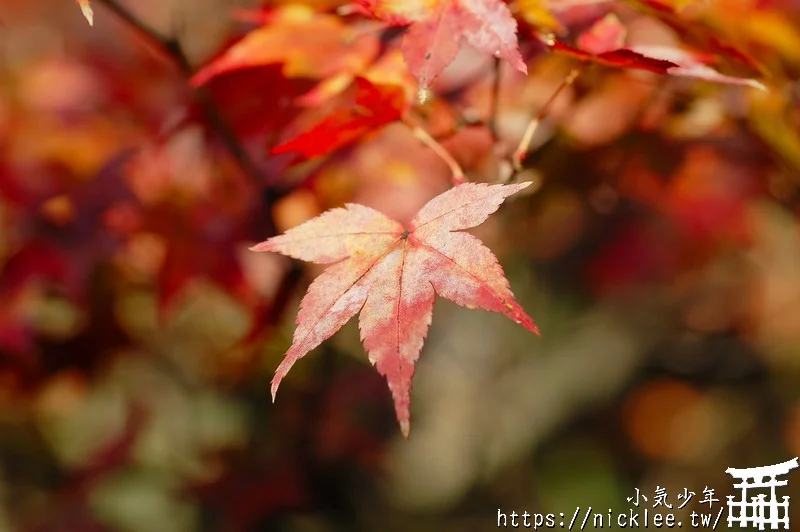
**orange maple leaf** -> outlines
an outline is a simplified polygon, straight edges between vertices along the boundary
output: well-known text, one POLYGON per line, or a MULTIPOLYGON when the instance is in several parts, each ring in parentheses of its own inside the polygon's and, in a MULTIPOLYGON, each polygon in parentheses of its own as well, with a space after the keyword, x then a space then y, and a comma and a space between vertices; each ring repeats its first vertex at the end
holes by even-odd
POLYGON ((300 305, 292 344, 272 381, 273 401, 279 385, 294 363, 331 336, 358 313, 361 338, 371 362, 387 379, 402 432, 407 438, 410 427, 410 389, 415 366, 431 321, 435 293, 460 305, 502 313, 529 330, 538 334, 535 324, 516 301, 496 257, 475 236, 458 231, 480 225, 507 197, 531 184, 497 185, 466 183, 453 188, 431 200, 420 210, 407 229, 397 222, 370 208, 355 203, 331 210, 280 235, 254 246, 251 250, 276 252, 306 261, 332 265, 311 284, 300 305))
POLYGON ((402 50, 408 66, 419 82, 421 99, 427 88, 443 69, 453 61, 464 41, 483 52, 505 60, 520 72, 527 74, 527 67, 519 53, 517 37, 517 24, 507 5, 499 0, 357 0, 358 7, 363 11, 379 19, 395 25, 411 25, 402 42, 402 50))
POLYGON ((340 17, 316 12, 306 5, 286 5, 270 11, 262 26, 253 30, 199 70, 192 78, 191 83, 196 86, 204 84, 213 78, 233 71, 274 64, 282 64, 284 73, 287 77, 300 78, 324 79, 342 76, 348 80, 361 71, 379 54, 379 43, 375 35, 345 24, 340 17))

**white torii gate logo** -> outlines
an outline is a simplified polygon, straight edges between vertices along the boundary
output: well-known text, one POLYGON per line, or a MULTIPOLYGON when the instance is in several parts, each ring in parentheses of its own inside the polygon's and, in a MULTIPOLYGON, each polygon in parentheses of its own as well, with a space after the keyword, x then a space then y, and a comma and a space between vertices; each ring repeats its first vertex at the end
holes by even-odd
POLYGON ((741 491, 741 499, 736 501, 733 496, 728 496, 728 527, 732 527, 737 522, 742 529, 750 525, 757 526, 759 530, 765 530, 765 525, 770 525, 770 529, 775 530, 781 528, 789 530, 789 496, 783 496, 780 502, 776 496, 776 488, 788 485, 788 480, 778 480, 778 477, 786 475, 792 470, 798 468, 798 457, 789 461, 773 465, 743 469, 729 468, 725 472, 742 482, 733 485, 741 491), (768 501, 764 493, 748 497, 748 489, 765 489, 770 488, 768 501), (738 513, 733 510, 739 508, 738 513))

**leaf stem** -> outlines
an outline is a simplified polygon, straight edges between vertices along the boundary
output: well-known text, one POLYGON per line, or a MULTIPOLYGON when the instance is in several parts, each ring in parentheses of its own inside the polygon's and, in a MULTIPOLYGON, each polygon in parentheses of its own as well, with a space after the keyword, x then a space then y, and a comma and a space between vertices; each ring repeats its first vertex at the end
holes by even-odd
POLYGON ((499 107, 500 84, 501 78, 501 60, 498 58, 494 58, 492 85, 491 89, 489 115, 487 121, 487 126, 492 136, 492 139, 496 142, 499 138, 497 127, 497 122, 499 107))
POLYGON ((413 135, 435 153, 446 163, 452 174, 451 178, 454 185, 455 186, 465 183, 466 179, 463 170, 457 161, 453 157, 446 148, 435 139, 423 128, 407 117, 403 117, 403 121, 410 129, 413 135))
POLYGON ((512 165, 515 173, 522 170, 522 164, 526 156, 535 133, 541 121, 555 100, 561 93, 565 89, 573 84, 581 72, 583 64, 572 69, 559 85, 540 109, 538 113, 532 118, 527 127, 519 144, 512 155, 512 165))

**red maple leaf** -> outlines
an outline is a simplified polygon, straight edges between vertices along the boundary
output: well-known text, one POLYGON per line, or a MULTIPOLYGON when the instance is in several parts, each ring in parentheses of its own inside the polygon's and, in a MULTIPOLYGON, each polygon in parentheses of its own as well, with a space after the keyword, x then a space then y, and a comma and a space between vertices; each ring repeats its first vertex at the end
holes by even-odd
POLYGON ((357 77, 350 91, 340 98, 340 107, 306 131, 295 137, 278 145, 272 150, 273 154, 296 152, 307 158, 325 155, 358 139, 368 133, 400 118, 406 105, 405 93, 402 87, 388 84, 374 84, 365 78, 357 77))
POLYGON ((150 213, 153 229, 166 236, 169 244, 158 279, 159 291, 159 311, 163 318, 187 286, 198 278, 205 277, 235 296, 246 305, 253 307, 255 303, 252 289, 246 281, 236 254, 237 247, 240 241, 242 228, 221 212, 208 205, 199 205, 188 211, 182 211, 163 209, 153 209, 150 213), (216 249, 215 253, 197 252, 205 249, 216 249))
POLYGON ((753 74, 762 74, 765 70, 756 60, 743 51, 719 38, 712 30, 695 20, 688 19, 683 16, 673 7, 658 0, 626 0, 633 8, 656 18, 668 26, 679 35, 692 47, 709 52, 720 58, 730 59, 732 63, 745 67, 753 74))
POLYGON ((531 184, 495 185, 468 183, 453 188, 431 200, 420 210, 407 229, 397 222, 370 208, 355 203, 331 210, 251 249, 276 252, 303 260, 332 265, 311 284, 301 303, 292 344, 272 381, 273 400, 280 383, 294 363, 331 336, 360 311, 359 325, 362 339, 370 360, 387 379, 402 432, 408 437, 410 425, 410 391, 414 368, 430 324, 435 293, 463 306, 502 313, 531 331, 539 333, 533 321, 516 301, 496 257, 474 236, 459 231, 481 224, 509 196, 531 184))
MULTIPOLYGON (((240 138, 247 142, 256 142, 265 137, 270 138, 294 119, 302 109, 294 102, 313 88, 316 82, 310 79, 288 77, 284 75, 280 63, 228 72, 223 75, 212 77, 205 86, 214 102, 218 104, 220 113, 240 138)), ((202 108, 194 104, 181 126, 207 120, 202 108)))
POLYGON ((419 82, 421 95, 443 69, 454 60, 464 41, 483 52, 505 60, 522 73, 527 74, 527 67, 519 52, 517 38, 517 24, 507 6, 501 0, 436 0, 425 2, 410 2, 403 0, 357 0, 357 5, 368 14, 394 25, 411 25, 402 42, 402 50, 408 66, 419 82))
POLYGON ((618 68, 631 68, 651 71, 659 74, 701 79, 708 81, 728 84, 745 85, 766 90, 762 83, 753 79, 724 75, 706 64, 704 55, 673 47, 657 45, 643 45, 624 47, 626 29, 614 14, 608 14, 580 36, 577 41, 577 48, 556 40, 548 43, 551 49, 580 59, 618 68))

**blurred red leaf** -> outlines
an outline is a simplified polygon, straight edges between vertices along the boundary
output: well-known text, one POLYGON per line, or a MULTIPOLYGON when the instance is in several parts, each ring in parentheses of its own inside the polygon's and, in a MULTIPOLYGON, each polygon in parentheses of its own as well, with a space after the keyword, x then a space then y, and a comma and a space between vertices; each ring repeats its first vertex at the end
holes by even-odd
POLYGON ((4 294, 0 301, 0 351, 5 355, 10 355, 14 357, 24 357, 32 352, 34 345, 34 340, 32 332, 24 316, 21 316, 16 307, 13 297, 4 294))
POLYGON ((394 25, 411 25, 402 42, 402 49, 407 64, 419 82, 421 91, 425 90, 433 81, 455 58, 464 40, 480 51, 506 61, 519 71, 527 75, 527 67, 519 52, 517 38, 517 24, 507 6, 501 0, 440 0, 422 3, 409 3, 390 0, 357 0, 358 6, 368 14, 394 25))
POLYGON ((268 466, 258 466, 250 463, 214 481, 196 486, 192 489, 213 508, 224 515, 230 530, 251 530, 265 517, 289 511, 296 511, 308 508, 312 501, 308 481, 301 466, 283 455, 278 463, 268 466))
POLYGON ((678 65, 669 61, 648 57, 629 49, 623 48, 602 53, 596 55, 565 44, 556 40, 550 49, 572 56, 582 60, 618 68, 646 70, 660 74, 667 74, 669 68, 677 67, 678 65))
MULTIPOLYGON (((315 81, 307 78, 289 78, 284 75, 280 63, 228 72, 223 75, 215 76, 207 82, 206 87, 225 118, 238 135, 246 138, 281 129, 295 117, 299 109, 294 103, 295 99, 311 90, 315 86, 315 81)), ((203 115, 200 109, 196 109, 189 118, 198 121, 203 115)))
POLYGON ((698 21, 688 19, 680 14, 672 7, 657 0, 626 0, 626 2, 636 9, 658 19, 666 24, 692 46, 705 52, 711 53, 718 57, 734 60, 738 64, 745 66, 750 70, 752 75, 760 75, 763 71, 759 63, 743 51, 728 43, 724 42, 709 29, 701 25, 698 21))
POLYGON ((176 209, 170 205, 161 206, 150 211, 147 216, 148 228, 163 235, 168 243, 166 254, 158 278, 159 300, 159 310, 162 317, 189 283, 199 278, 208 279, 246 304, 256 305, 256 296, 245 277, 237 257, 239 246, 248 236, 237 218, 232 217, 208 204, 185 209, 176 209))
POLYGON ((626 35, 625 28, 621 25, 616 17, 612 15, 608 15, 595 23, 589 30, 582 33, 577 40, 577 46, 581 49, 595 55, 601 54, 622 48, 624 45, 626 35))
POLYGON ((125 235, 116 234, 104 222, 105 214, 114 206, 122 203, 130 204, 136 200, 122 177, 121 170, 129 159, 131 152, 124 152, 112 161, 95 177, 87 183, 81 183, 70 190, 68 184, 55 185, 47 182, 46 192, 25 190, 11 176, 5 184, 3 192, 15 190, 12 196, 27 207, 17 222, 18 230, 24 238, 22 245, 11 254, 4 266, 0 283, 1 291, 14 293, 29 283, 46 280, 57 285, 74 299, 78 300, 84 297, 87 276, 97 264, 109 258, 117 248, 125 235), (58 200, 67 212, 61 220, 47 209, 53 199, 58 200))
POLYGON ((339 108, 305 132, 273 148, 272 154, 296 152, 307 158, 324 155, 346 145, 379 128, 400 118, 406 106, 405 92, 402 87, 393 85, 375 84, 364 78, 358 77, 349 91, 345 92, 339 100, 339 108))
POLYGON ((665 46, 648 46, 621 47, 625 39, 625 28, 614 14, 608 14, 580 36, 577 41, 578 49, 555 40, 549 45, 552 50, 570 55, 580 59, 614 67, 647 70, 660 74, 699 79, 718 83, 744 85, 766 90, 765 86, 755 79, 735 77, 721 74, 703 62, 705 55, 665 46))
POLYGON ((658 281, 674 273, 678 260, 675 239, 665 238, 665 233, 650 226, 639 223, 624 226, 588 264, 587 274, 591 287, 600 295, 634 289, 640 285, 658 281))
POLYGON ((675 76, 692 78, 726 84, 745 85, 763 90, 767 90, 764 84, 754 79, 724 75, 702 62, 699 55, 681 49, 664 46, 640 45, 630 48, 635 52, 647 57, 673 62, 678 66, 667 68, 667 74, 675 76))

